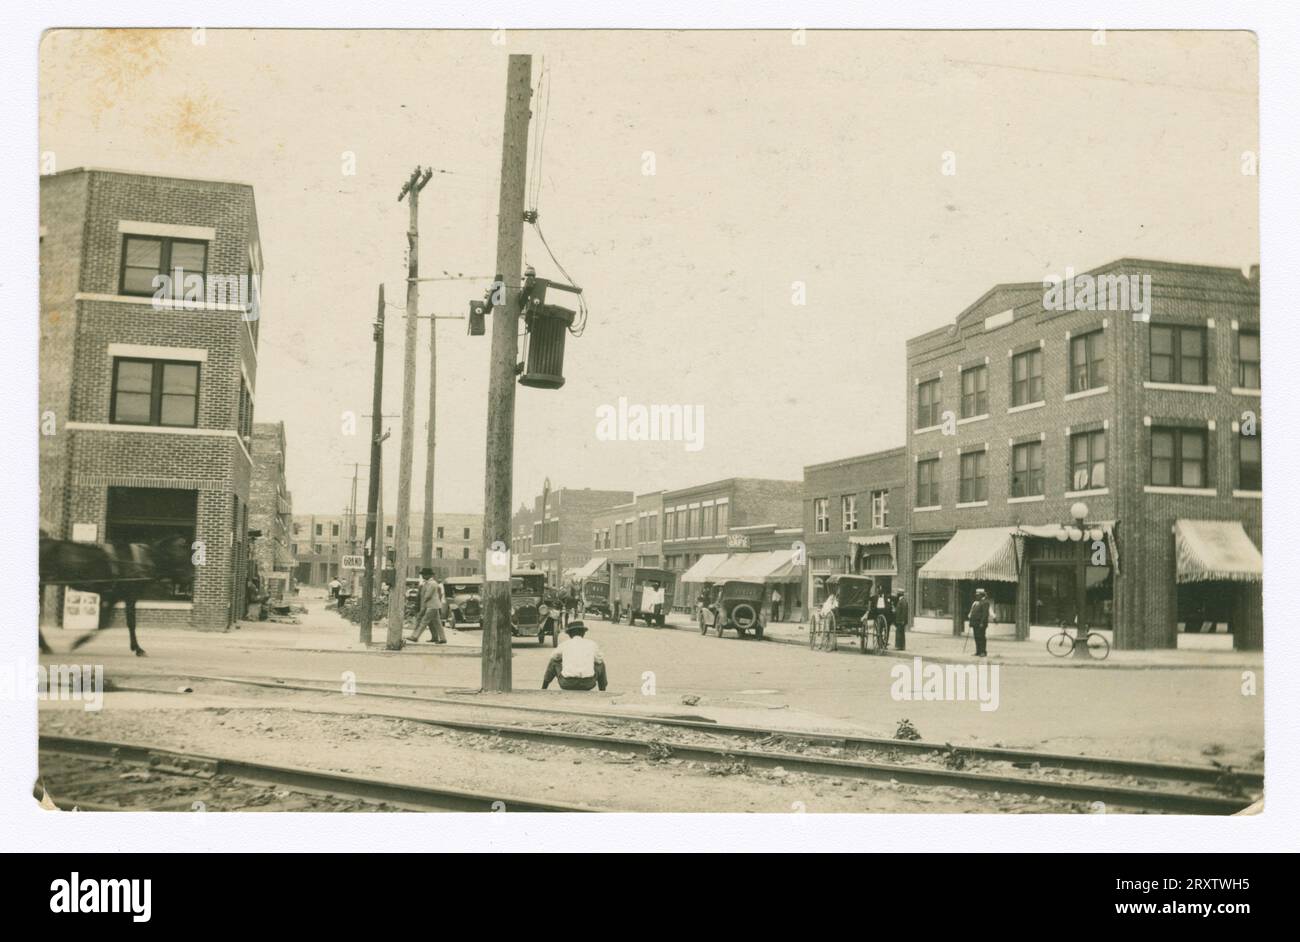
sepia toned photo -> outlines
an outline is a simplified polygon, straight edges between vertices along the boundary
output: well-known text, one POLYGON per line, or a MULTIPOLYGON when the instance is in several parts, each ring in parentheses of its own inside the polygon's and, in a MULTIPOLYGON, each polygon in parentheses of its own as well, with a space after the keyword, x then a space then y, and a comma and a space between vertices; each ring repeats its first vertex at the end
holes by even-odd
POLYGON ((30 801, 50 812, 553 812, 1252 816, 1263 812, 1265 784, 1259 37, 1247 30, 463 29, 195 28, 52 28, 39 41, 39 608, 11 685, 37 685, 39 761, 30 801))

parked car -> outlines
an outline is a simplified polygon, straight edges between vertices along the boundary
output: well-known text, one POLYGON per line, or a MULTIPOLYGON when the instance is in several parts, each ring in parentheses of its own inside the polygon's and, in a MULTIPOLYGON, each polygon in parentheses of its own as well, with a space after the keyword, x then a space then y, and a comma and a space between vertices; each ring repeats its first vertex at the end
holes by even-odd
POLYGON ((536 636, 539 644, 545 644, 546 634, 541 628, 555 601, 548 591, 545 572, 527 570, 511 574, 511 619, 512 635, 517 637, 536 636))
POLYGON ((747 637, 752 631, 754 638, 761 639, 764 633, 765 625, 761 612, 765 588, 763 583, 728 580, 715 588, 712 604, 702 609, 700 619, 701 634, 706 634, 709 626, 715 628, 718 637, 722 637, 723 631, 729 629, 734 630, 740 638, 747 637), (712 617, 706 623, 707 612, 712 617))
POLYGON ((468 624, 482 625, 482 576, 469 576, 449 577, 443 582, 444 596, 444 619, 454 628, 463 627, 468 624))
POLYGON ((407 615, 415 615, 419 610, 419 594, 422 581, 419 577, 408 577, 405 581, 405 610, 407 615))

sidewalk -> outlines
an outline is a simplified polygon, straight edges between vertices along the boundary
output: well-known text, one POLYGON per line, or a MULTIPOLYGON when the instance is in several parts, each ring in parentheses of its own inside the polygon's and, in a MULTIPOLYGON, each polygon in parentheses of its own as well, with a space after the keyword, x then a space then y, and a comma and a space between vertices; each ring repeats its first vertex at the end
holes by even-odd
MULTIPOLYGON (((386 651, 386 619, 375 623, 372 628, 372 641, 368 646, 359 641, 359 626, 339 614, 325 598, 306 597, 293 600, 290 604, 306 606, 307 612, 295 612, 293 616, 299 623, 293 624, 271 621, 238 621, 239 642, 252 646, 305 651, 336 652, 384 651, 390 654, 408 653, 476 656, 480 654, 480 630, 476 628, 462 631, 452 629, 444 623, 447 645, 435 645, 428 640, 427 629, 422 636, 427 639, 419 642, 406 642, 400 652, 386 651)), ((409 635, 414 628, 408 623, 404 628, 404 635, 409 635)))
MULTIPOLYGON (((1263 670, 1263 652, 1159 650, 1121 651, 1113 648, 1104 661, 1071 657, 1060 658, 1050 655, 1043 641, 1023 641, 995 638, 988 641, 988 662, 1042 667, 1114 669, 1194 669, 1215 668, 1263 670)), ((947 663, 976 663, 973 638, 968 634, 965 638, 916 632, 906 632, 906 651, 893 651, 894 634, 891 628, 889 657, 908 659, 919 656, 931 661, 947 663)), ((809 646, 808 626, 800 623, 774 622, 765 627, 764 641, 809 646)), ((675 613, 668 617, 667 627, 699 633, 698 625, 685 614, 675 613)), ((840 637, 838 652, 861 656, 857 641, 840 637)))

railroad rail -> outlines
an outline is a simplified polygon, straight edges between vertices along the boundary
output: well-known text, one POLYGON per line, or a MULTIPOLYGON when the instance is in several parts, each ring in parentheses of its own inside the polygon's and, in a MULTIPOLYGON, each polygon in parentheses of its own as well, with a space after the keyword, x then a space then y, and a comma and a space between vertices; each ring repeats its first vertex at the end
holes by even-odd
MULTIPOLYGON (((1169 813, 1228 815, 1246 810, 1262 793, 1262 774, 1225 768, 976 746, 730 725, 698 720, 501 704, 473 704, 462 698, 358 691, 356 695, 432 705, 450 704, 465 709, 549 716, 549 725, 587 721, 607 724, 594 732, 515 723, 367 712, 367 716, 408 721, 474 734, 540 744, 612 751, 660 760, 669 757, 757 769, 774 769, 861 780, 889 781, 926 787, 947 786, 976 792, 1018 794, 1066 802, 1103 803, 1108 808, 1169 813), (839 755, 809 754, 808 748, 839 751, 839 755), (1044 777, 1047 768, 1068 774, 1058 777, 1044 777), (985 762, 998 768, 968 769, 985 762)), ((335 695, 338 688, 229 677, 201 677, 210 681, 335 695)))
POLYGON ((34 791, 37 798, 47 798, 59 809, 87 811, 233 811, 337 811, 341 810, 486 812, 588 812, 596 810, 585 806, 385 781, 348 774, 189 753, 120 742, 42 735, 39 742, 41 778, 34 791))

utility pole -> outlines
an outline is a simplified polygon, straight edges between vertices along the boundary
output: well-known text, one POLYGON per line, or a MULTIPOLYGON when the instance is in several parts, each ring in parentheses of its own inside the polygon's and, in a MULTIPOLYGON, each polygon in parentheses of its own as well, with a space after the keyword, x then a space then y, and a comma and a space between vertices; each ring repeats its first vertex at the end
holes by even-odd
MULTIPOLYGON (((511 542, 512 484, 515 384, 525 201, 528 132, 531 90, 531 55, 511 54, 508 61, 498 221, 497 274, 504 298, 493 307, 493 316, 486 444, 483 558, 487 575, 496 543, 508 552, 511 542)), ((508 692, 512 689, 510 580, 508 572, 504 581, 484 579, 484 619, 482 644, 481 685, 484 692, 508 692)))
POLYGON ((427 434, 427 449, 425 483, 425 501, 422 525, 422 568, 433 568, 434 498, 436 436, 437 334, 437 316, 430 316, 430 364, 429 387, 429 412, 427 434))
POLYGON ((418 212, 419 194, 432 175, 432 169, 424 170, 417 166, 399 193, 398 202, 409 196, 408 265, 406 308, 404 380, 397 511, 394 540, 396 553, 395 586, 390 594, 386 644, 387 650, 400 650, 403 644, 405 598, 404 585, 409 553, 410 500, 414 429, 413 425, 418 319, 418 212))
POLYGON ((380 435, 382 420, 382 387, 384 352, 384 330, 385 308, 384 288, 381 282, 378 291, 378 313, 373 328, 373 338, 375 346, 371 423, 370 463, 367 502, 363 580, 359 641, 364 644, 372 643, 372 610, 375 588, 376 518, 378 507, 380 468, 382 442, 380 435))

